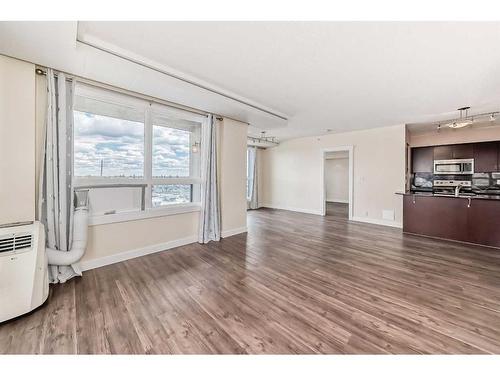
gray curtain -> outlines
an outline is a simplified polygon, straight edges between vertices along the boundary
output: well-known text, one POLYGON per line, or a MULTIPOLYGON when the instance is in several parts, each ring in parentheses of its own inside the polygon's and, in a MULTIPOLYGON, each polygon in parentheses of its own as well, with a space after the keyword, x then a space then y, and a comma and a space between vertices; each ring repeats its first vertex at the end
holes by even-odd
POLYGON ((201 243, 207 243, 210 241, 220 241, 220 216, 217 173, 217 141, 216 120, 213 115, 209 115, 206 124, 202 127, 201 152, 201 175, 202 179, 201 204, 199 227, 199 236, 198 241, 201 243))
POLYGON ((247 205, 248 209, 259 209, 258 200, 258 172, 257 151, 257 147, 249 147, 248 150, 248 161, 247 159, 248 167, 248 190, 247 205))
MULTIPOLYGON (((62 251, 68 251, 71 244, 73 208, 73 194, 71 170, 73 111, 72 113, 74 85, 63 73, 56 73, 51 69, 47 70, 47 110, 45 126, 44 155, 43 165, 45 169, 41 175, 39 216, 46 229, 46 246, 62 251)), ((77 264, 70 266, 57 266, 49 265, 49 279, 51 283, 64 282, 77 275, 81 275, 81 271, 77 264)))

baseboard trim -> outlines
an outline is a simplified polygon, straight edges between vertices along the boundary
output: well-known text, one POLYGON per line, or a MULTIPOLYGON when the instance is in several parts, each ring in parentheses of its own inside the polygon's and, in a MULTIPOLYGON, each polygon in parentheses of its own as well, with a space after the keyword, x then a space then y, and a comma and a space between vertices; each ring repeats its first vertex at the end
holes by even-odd
POLYGON ((284 210, 302 213, 318 215, 322 215, 322 212, 319 210, 315 210, 307 209, 292 207, 275 205, 267 204, 262 204, 261 207, 275 209, 284 210))
POLYGON ((243 227, 237 228, 223 231, 221 234, 222 239, 223 238, 226 238, 231 236, 247 232, 247 227, 245 226, 243 227))
POLYGON ((347 200, 336 199, 334 200, 328 200, 327 198, 326 202, 331 203, 349 203, 349 201, 347 200))
POLYGON ((354 216, 351 220, 354 221, 372 224, 379 225, 394 227, 398 228, 402 228, 402 223, 397 223, 399 222, 385 220, 361 217, 354 216))
POLYGON ((404 234, 409 235, 426 238, 432 239, 461 244, 468 245, 478 246, 483 247, 495 249, 500 249, 500 247, 470 242, 461 241, 457 240, 449 239, 440 237, 430 236, 422 234, 421 234, 403 231, 404 234))
POLYGON ((194 236, 189 237, 148 246, 142 248, 130 250, 107 256, 99 258, 81 262, 80 265, 82 271, 85 271, 128 260, 142 256, 167 250, 197 242, 197 237, 194 236))

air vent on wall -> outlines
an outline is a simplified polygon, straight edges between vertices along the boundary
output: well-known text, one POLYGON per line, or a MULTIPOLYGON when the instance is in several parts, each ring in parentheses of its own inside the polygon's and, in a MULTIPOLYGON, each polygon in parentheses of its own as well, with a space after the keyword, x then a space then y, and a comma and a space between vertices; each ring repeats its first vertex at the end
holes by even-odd
POLYGON ((0 253, 4 252, 17 250, 26 248, 30 248, 32 245, 32 234, 12 234, 6 236, 0 237, 0 253))

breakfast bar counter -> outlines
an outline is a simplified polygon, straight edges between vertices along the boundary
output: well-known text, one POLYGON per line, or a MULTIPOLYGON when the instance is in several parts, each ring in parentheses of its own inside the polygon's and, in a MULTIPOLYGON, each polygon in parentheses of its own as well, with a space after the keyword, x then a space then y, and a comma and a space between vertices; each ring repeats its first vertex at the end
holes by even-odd
POLYGON ((398 193, 403 196, 403 232, 408 233, 495 247, 500 247, 500 196, 492 195, 462 195, 458 196, 427 193, 408 193, 398 193))

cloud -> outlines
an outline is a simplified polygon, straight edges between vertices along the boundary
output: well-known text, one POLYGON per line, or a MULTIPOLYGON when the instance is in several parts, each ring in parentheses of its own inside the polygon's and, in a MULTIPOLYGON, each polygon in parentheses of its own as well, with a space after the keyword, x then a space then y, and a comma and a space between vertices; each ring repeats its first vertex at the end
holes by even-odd
POLYGON ((164 176, 180 176, 184 177, 189 176, 190 156, 190 146, 191 140, 189 131, 187 131, 159 126, 153 126, 153 176, 157 177, 164 176))
MULTIPOLYGON (((135 139, 144 139, 144 126, 141 122, 129 121, 105 116, 97 115, 76 111, 74 111, 74 121, 78 126, 78 134, 82 136, 94 136, 96 135, 105 138, 127 137, 135 139)), ((77 129, 75 125, 75 132, 77 129)))
MULTIPOLYGON (((75 111, 74 116, 74 167, 76 176, 101 176, 101 161, 103 164, 102 176, 143 176, 144 162, 144 123, 124 120, 75 111)), ((178 176, 183 177, 189 175, 190 155, 191 140, 189 131, 163 127, 153 126, 153 176, 178 176)))

